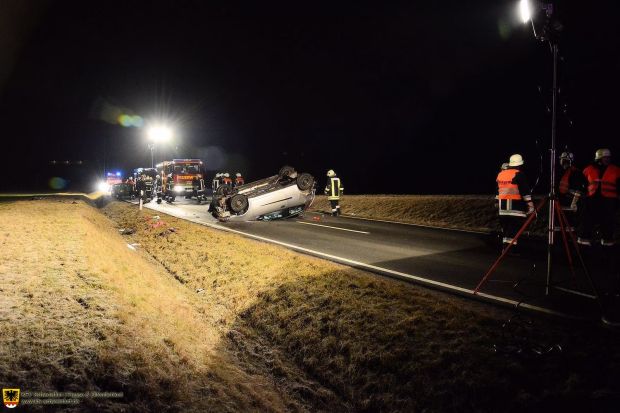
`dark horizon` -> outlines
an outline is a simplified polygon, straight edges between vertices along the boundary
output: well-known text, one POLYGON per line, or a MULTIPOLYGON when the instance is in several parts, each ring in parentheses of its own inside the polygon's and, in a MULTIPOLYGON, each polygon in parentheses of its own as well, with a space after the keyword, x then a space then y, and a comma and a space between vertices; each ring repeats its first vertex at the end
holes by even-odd
MULTIPOLYGON (((105 167, 126 172, 151 164, 144 129, 126 128, 106 121, 110 107, 143 117, 147 121, 162 117, 175 124, 178 134, 173 145, 156 152, 158 159, 188 157, 204 159, 210 172, 240 170, 250 181, 274 174, 284 163, 313 174, 322 186, 327 169, 335 169, 343 179, 347 193, 443 194, 494 193, 496 172, 512 153, 523 153, 531 180, 542 174, 537 193, 546 193, 550 120, 544 105, 550 105, 551 54, 547 45, 534 39, 530 29, 518 22, 516 1, 443 2, 439 4, 313 4, 209 5, 194 1, 172 2, 92 3, 66 2, 30 3, 30 8, 8 7, 8 33, 18 33, 18 47, 3 50, 2 57, 12 69, 0 82, 0 125, 9 160, 9 177, 1 182, 0 190, 36 189, 60 168, 50 169, 49 161, 82 161, 86 184, 105 167), (543 172, 539 172, 539 155, 544 155, 543 172)), ((565 28, 560 43, 560 109, 558 120, 558 154, 568 144, 581 167, 590 162, 597 147, 609 147, 620 160, 614 103, 620 89, 619 35, 611 1, 587 9, 578 4, 556 4, 556 11, 565 28)))

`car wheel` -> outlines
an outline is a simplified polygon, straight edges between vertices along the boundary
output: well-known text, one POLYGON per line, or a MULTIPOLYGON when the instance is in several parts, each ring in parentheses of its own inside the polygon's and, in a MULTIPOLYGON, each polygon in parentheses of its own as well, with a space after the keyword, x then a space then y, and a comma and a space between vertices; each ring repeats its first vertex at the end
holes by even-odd
POLYGON ((243 213, 247 210, 248 206, 249 205, 247 196, 246 196, 242 194, 237 194, 233 196, 232 196, 230 200, 230 208, 234 213, 239 214, 243 213))
POLYGON ((231 194, 232 194, 232 190, 231 186, 227 184, 219 185, 216 191, 216 195, 221 196, 227 196, 231 194))
POLYGON ((280 178, 289 177, 294 173, 295 173, 295 169, 293 167, 286 165, 288 166, 283 166, 280 170, 278 174, 280 178))
POLYGON ((298 176, 296 182, 299 189, 303 191, 311 189, 314 184, 314 179, 311 174, 306 173, 302 173, 302 174, 298 176))
POLYGON ((156 200, 157 204, 161 204, 162 200, 163 199, 159 198, 156 200))

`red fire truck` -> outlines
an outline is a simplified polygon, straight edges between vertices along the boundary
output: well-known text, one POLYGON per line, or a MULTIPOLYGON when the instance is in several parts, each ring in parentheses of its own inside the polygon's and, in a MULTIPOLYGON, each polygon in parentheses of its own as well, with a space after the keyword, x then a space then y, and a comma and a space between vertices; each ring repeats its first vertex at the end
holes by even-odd
POLYGON ((155 166, 159 176, 160 182, 157 186, 157 202, 161 203, 162 199, 168 202, 174 202, 177 196, 183 196, 187 199, 196 198, 199 204, 206 199, 203 170, 203 162, 199 159, 174 159, 171 161, 165 161, 155 166))

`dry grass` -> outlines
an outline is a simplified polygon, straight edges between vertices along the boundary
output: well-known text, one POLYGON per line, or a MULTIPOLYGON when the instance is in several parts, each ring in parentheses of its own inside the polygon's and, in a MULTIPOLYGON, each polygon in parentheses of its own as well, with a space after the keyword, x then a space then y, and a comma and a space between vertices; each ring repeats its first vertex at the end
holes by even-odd
POLYGON ((103 210, 119 227, 136 229, 135 234, 122 238, 111 222, 83 203, 38 201, 0 204, 0 236, 7 255, 0 268, 2 294, 8 304, 0 309, 0 320, 11 327, 0 332, 0 383, 18 384, 30 390, 123 390, 129 397, 119 404, 88 405, 86 411, 182 411, 516 411, 587 406, 596 409, 617 401, 620 388, 615 378, 620 372, 619 339, 593 328, 540 321, 537 328, 517 331, 526 338, 545 343, 561 342, 564 353, 545 357, 514 357, 493 353, 492 344, 511 344, 499 327, 508 314, 493 308, 398 282, 381 279, 366 273, 162 215, 158 221, 152 214, 123 203, 112 203, 103 210), (126 242, 140 243, 139 252, 128 250, 126 242))
POLYGON ((122 391, 127 395, 123 401, 87 402, 78 409, 86 411, 119 411, 129 405, 132 411, 237 411, 255 408, 280 410, 284 407, 279 396, 260 378, 253 378, 235 367, 226 355, 217 351, 221 337, 205 319, 205 306, 200 297, 178 284, 165 270, 129 249, 120 235, 100 213, 80 201, 36 201, 0 204, 0 226, 2 233, 3 260, 1 265, 3 305, 0 309, 0 320, 5 327, 0 331, 0 383, 13 385, 29 391, 82 391, 89 390, 122 391))

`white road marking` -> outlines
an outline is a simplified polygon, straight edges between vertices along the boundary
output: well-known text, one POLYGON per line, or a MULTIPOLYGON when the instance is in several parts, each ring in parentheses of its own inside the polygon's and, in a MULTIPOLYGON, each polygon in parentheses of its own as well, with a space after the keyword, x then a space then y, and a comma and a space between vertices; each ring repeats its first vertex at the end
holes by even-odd
POLYGON ((336 227, 325 225, 300 221, 295 221, 298 223, 308 225, 312 225, 316 226, 323 227, 340 230, 364 234, 370 234, 369 232, 354 230, 344 228, 336 227))
POLYGON ((483 297, 488 300, 519 307, 543 313, 571 319, 577 319, 578 317, 550 309, 517 301, 507 298, 479 292, 475 295, 473 289, 469 289, 397 271, 333 255, 287 243, 229 228, 218 224, 190 218, 186 220, 196 223, 215 229, 238 234, 250 238, 282 246, 300 252, 320 257, 343 264, 345 264, 359 268, 367 269, 372 272, 397 276, 397 277, 407 279, 453 291, 473 297, 483 297))
MULTIPOLYGON (((341 218, 379 222, 404 225, 425 228, 444 230, 451 231, 468 233, 488 235, 490 234, 490 232, 480 231, 441 227, 435 226, 396 221, 377 219, 361 217, 349 215, 340 215, 341 218)), ((317 212, 305 212, 318 215, 322 215, 321 213, 317 212)))

